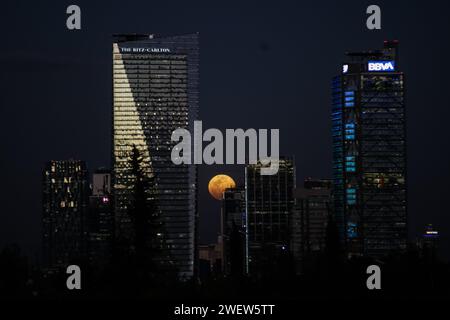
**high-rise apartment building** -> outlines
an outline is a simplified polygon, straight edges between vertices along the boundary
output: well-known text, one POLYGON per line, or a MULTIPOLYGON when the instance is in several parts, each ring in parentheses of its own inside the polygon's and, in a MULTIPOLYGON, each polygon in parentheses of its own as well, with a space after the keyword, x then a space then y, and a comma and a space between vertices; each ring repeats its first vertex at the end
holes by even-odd
POLYGON ((42 219, 43 225, 43 244, 44 264, 48 267, 64 267, 86 257, 86 246, 87 234, 86 217, 88 205, 89 185, 89 180, 87 168, 84 161, 74 160, 66 160, 64 161, 51 161, 46 164, 43 173, 43 215, 42 219))

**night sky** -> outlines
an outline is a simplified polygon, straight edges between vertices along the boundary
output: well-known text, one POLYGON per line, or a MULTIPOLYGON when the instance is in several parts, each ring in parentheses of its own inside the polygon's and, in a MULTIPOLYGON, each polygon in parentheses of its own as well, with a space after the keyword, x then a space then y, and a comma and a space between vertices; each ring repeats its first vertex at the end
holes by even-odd
MULTIPOLYGON (((100 166, 110 166, 112 99, 112 72, 111 33, 150 33, 161 34, 200 33, 200 116, 204 128, 280 128, 281 154, 296 156, 298 186, 306 177, 331 177, 330 77, 338 73, 346 51, 381 48, 384 39, 398 39, 400 43, 400 67, 406 74, 407 105, 409 228, 411 240, 421 232, 425 223, 432 223, 440 230, 443 250, 450 259, 449 183, 450 179, 449 132, 450 105, 449 100, 450 20, 448 16, 450 4, 444 1, 309 1, 305 4, 295 1, 235 1, 121 1, 80 1, 36 2, 14 1, 2 2, 0 25, 2 32, 0 44, 1 175, 0 192, 0 247, 17 242, 32 258, 41 251, 41 174, 45 161, 72 158, 86 160, 91 171, 100 166), (365 27, 366 7, 376 3, 382 8, 382 31, 370 31, 365 27), (71 4, 80 5, 82 13, 82 31, 69 31, 66 27, 66 7, 71 4)), ((216 172, 227 173, 241 183, 243 179, 243 168, 238 166, 201 166, 199 178, 200 241, 204 243, 215 242, 218 230, 220 205, 207 194, 207 182, 216 172)))

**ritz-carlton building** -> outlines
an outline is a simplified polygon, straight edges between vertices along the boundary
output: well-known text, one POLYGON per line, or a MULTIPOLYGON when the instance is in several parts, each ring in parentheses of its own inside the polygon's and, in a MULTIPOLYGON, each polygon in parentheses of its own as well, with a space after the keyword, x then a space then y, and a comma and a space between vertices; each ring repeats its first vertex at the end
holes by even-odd
POLYGON ((153 177, 156 201, 163 227, 164 251, 161 255, 168 265, 175 266, 181 278, 191 278, 196 270, 197 206, 197 175, 195 165, 174 165, 171 160, 171 151, 176 142, 171 142, 171 133, 178 128, 186 128, 192 132, 194 121, 197 117, 199 102, 199 55, 198 34, 191 34, 175 36, 141 35, 115 35, 113 43, 113 171, 116 236, 123 237, 130 231, 131 221, 127 213, 133 182, 129 167, 130 152, 134 145, 138 148, 143 158, 143 170, 148 177, 153 177))

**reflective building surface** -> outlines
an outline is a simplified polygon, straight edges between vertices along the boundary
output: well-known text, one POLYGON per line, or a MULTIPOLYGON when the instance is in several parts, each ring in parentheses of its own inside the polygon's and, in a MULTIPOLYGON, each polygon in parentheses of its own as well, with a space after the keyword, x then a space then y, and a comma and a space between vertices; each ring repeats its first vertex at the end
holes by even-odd
POLYGON ((130 201, 130 188, 133 183, 128 166, 129 156, 133 145, 137 147, 143 158, 144 173, 150 177, 154 176, 157 204, 164 228, 165 251, 162 255, 168 264, 175 266, 182 277, 191 277, 194 273, 197 209, 196 199, 197 177, 195 165, 174 165, 171 160, 171 150, 175 142, 171 142, 172 131, 178 128, 193 130, 193 121, 197 118, 198 106, 198 34, 163 37, 153 35, 115 35, 113 46, 113 186, 115 201, 116 235, 126 237, 131 225, 127 212, 130 201))
POLYGON ((342 73, 334 78, 332 87, 333 95, 332 119, 334 190, 334 208, 337 222, 342 239, 345 243, 349 254, 377 256, 382 256, 392 251, 405 249, 407 237, 406 176, 405 112, 404 93, 404 74, 399 70, 398 41, 385 41, 383 49, 364 52, 347 53, 347 60, 342 67, 342 73))
POLYGON ((272 175, 261 175, 261 163, 247 166, 245 174, 246 215, 247 223, 247 258, 248 272, 251 276, 255 276, 277 272, 278 268, 282 268, 282 259, 288 257, 290 237, 289 219, 294 205, 293 190, 295 187, 295 167, 293 159, 287 158, 279 158, 279 173, 272 175))
POLYGON ((241 276, 247 272, 246 259, 246 214, 245 210, 246 206, 245 201, 245 190, 242 186, 235 188, 225 190, 222 201, 221 230, 223 249, 223 271, 226 275, 241 276))
POLYGON ((308 258, 312 258, 325 250, 326 244, 326 229, 331 211, 332 191, 332 180, 326 179, 313 179, 309 178, 304 181, 303 188, 298 188, 294 190, 294 195, 295 205, 291 217, 291 248, 296 264, 297 272, 301 272, 303 266, 308 258))

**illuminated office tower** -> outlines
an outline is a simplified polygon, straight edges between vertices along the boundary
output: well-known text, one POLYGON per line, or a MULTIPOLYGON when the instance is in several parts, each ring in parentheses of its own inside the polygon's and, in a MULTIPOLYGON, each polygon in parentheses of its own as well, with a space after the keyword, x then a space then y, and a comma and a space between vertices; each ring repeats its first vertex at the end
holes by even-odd
POLYGON ((290 233, 289 224, 289 219, 294 205, 293 192, 295 185, 295 167, 293 159, 285 158, 279 158, 279 173, 272 175, 261 175, 261 163, 254 165, 247 165, 245 173, 246 217, 247 221, 247 263, 248 273, 252 276, 257 276, 266 274, 273 274, 282 270, 276 268, 282 267, 282 262, 289 254, 290 233))
POLYGON ((43 174, 43 197, 42 201, 43 209, 43 244, 44 264, 48 267, 67 267, 67 265, 75 263, 86 257, 86 241, 87 236, 86 217, 88 204, 89 186, 88 174, 86 165, 84 161, 72 160, 65 161, 50 161, 45 166, 43 174))
POLYGON ((174 165, 171 160, 171 151, 176 142, 171 142, 171 133, 178 128, 185 128, 193 132, 193 123, 197 116, 199 99, 198 82, 198 65, 199 61, 198 50, 198 33, 178 36, 162 37, 155 35, 115 35, 113 46, 113 170, 115 204, 116 232, 118 237, 127 237, 132 226, 127 210, 130 204, 133 181, 129 166, 130 152, 134 145, 140 151, 144 175, 148 177, 154 176, 154 195, 163 225, 164 248, 161 253, 162 262, 176 267, 181 277, 192 277, 194 272, 197 213, 196 204, 197 174, 195 165, 174 165))
POLYGON ((334 191, 334 207, 336 220, 341 236, 349 254, 374 256, 379 257, 391 252, 405 249, 407 240, 406 163, 404 84, 404 74, 399 70, 398 41, 385 41, 383 49, 364 52, 347 53, 348 61, 343 64, 341 74, 333 78, 332 93, 333 102, 332 113, 334 191))

